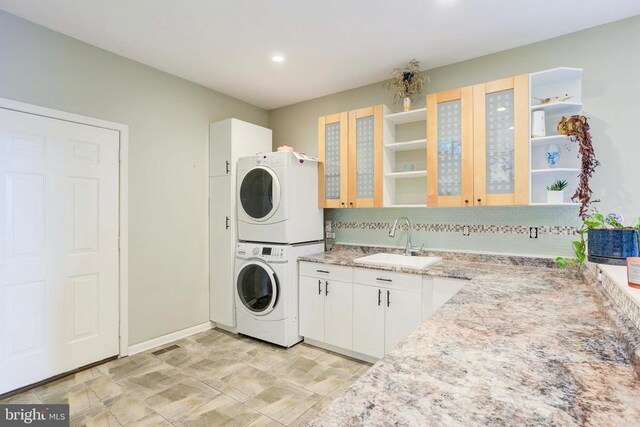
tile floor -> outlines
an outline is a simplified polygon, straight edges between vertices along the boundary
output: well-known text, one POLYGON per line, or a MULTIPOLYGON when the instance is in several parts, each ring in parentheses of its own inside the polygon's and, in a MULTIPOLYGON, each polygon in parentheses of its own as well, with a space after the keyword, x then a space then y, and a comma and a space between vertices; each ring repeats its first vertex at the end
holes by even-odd
POLYGON ((217 329, 213 329, 140 354, 109 362, 64 378, 4 400, 0 403, 70 403, 71 425, 96 425, 113 426, 126 425, 155 426, 188 425, 201 426, 297 426, 312 418, 369 368, 370 364, 341 356, 303 343, 286 349, 217 329), (178 348, 155 356, 151 353, 176 343, 178 348))

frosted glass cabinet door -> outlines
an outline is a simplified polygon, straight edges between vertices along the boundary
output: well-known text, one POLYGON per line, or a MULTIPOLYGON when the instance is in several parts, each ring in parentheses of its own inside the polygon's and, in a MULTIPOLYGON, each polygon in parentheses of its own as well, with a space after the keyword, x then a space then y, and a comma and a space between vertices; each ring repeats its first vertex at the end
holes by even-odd
POLYGON ((474 177, 474 205, 507 205, 528 204, 528 75, 523 75, 474 86, 474 177))
POLYGON ((348 134, 347 130, 348 124, 348 116, 346 112, 318 118, 318 127, 318 153, 320 162, 319 173, 319 206, 329 208, 347 207, 348 171, 348 134))
POLYGON ((379 105, 372 107, 349 112, 349 207, 377 207, 382 206, 382 123, 383 105, 379 105))
POLYGON ((433 94, 427 96, 427 175, 428 199, 426 203, 430 206, 455 206, 472 205, 472 141, 472 87, 467 87, 433 94))

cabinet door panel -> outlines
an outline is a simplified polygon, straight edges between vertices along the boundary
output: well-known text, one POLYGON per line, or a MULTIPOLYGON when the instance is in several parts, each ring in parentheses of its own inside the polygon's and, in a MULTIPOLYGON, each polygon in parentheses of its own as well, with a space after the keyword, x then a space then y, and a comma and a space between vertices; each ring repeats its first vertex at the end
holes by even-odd
POLYGON ((379 358, 384 357, 385 311, 386 291, 379 287, 354 284, 353 291, 353 350, 357 352, 379 358))
POLYGON ((383 105, 376 106, 349 112, 349 184, 348 189, 349 207, 382 207, 382 154, 383 105))
POLYGON ((397 343, 405 338, 416 328, 421 324, 421 293, 393 289, 393 290, 387 289, 384 301, 387 302, 385 325, 385 353, 395 346, 397 343))
POLYGON ((352 349, 353 292, 353 284, 351 283, 336 281, 325 281, 325 302, 324 313, 325 325, 324 340, 326 343, 347 349, 352 349))
POLYGON ((324 289, 324 283, 321 279, 304 276, 300 276, 299 281, 299 291, 300 289, 299 303, 300 335, 320 341, 324 341, 325 337, 324 321, 325 317, 325 311, 324 304, 325 300, 324 289))
POLYGON ((318 118, 318 157, 320 162, 318 171, 319 175, 319 207, 331 208, 347 207, 348 189, 348 113, 344 112, 318 118))
POLYGON ((473 187, 473 94, 471 86, 438 93, 430 94, 427 98, 427 166, 428 206, 465 206, 472 205, 473 187))
POLYGON ((511 205, 528 203, 528 113, 528 75, 523 75, 474 86, 474 205, 511 205))
POLYGON ((231 214, 232 192, 231 176, 210 177, 210 213, 209 217, 210 227, 210 320, 231 327, 235 326, 235 295, 233 267, 233 260, 235 252, 235 221, 231 214))

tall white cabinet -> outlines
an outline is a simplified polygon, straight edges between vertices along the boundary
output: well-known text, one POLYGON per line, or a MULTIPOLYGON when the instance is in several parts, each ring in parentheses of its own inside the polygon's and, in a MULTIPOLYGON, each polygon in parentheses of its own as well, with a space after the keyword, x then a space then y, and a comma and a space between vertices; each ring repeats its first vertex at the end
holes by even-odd
POLYGON ((236 163, 239 158, 262 152, 272 152, 272 130, 236 119, 228 119, 210 124, 209 155, 209 177, 210 261, 210 320, 217 324, 231 328, 235 327, 234 269, 235 259, 235 248, 237 241, 236 188, 236 163))

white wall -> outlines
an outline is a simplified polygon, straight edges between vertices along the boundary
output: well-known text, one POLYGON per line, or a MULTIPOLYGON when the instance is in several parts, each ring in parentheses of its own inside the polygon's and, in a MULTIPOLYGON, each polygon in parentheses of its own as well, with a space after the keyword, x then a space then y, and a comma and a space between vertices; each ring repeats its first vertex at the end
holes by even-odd
POLYGON ((208 321, 208 170, 208 122, 234 117, 265 126, 268 122, 267 111, 97 48, 0 11, 0 97, 1 97, 130 125, 129 207, 130 247, 129 275, 130 345, 174 331, 208 321))
MULTIPOLYGON (((528 73, 561 66, 584 68, 583 90, 584 114, 589 117, 597 156, 603 165, 597 169, 593 184, 595 196, 603 201, 597 206, 600 211, 607 212, 614 210, 624 213, 629 222, 640 214, 640 15, 627 19, 537 43, 430 70, 431 81, 427 91, 433 92, 492 80, 522 73, 528 73)), ((274 147, 285 144, 312 155, 317 153, 317 118, 323 115, 360 108, 380 103, 392 105, 392 96, 381 82, 269 111, 269 120, 274 136, 274 147)), ((422 98, 415 107, 425 106, 422 98)), ((574 16, 566 19, 580 19, 574 16)))

